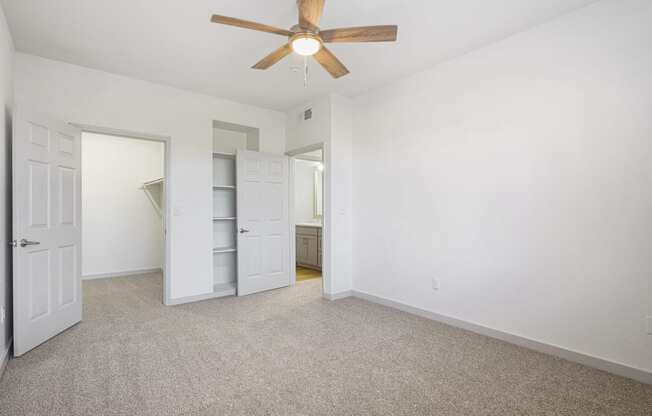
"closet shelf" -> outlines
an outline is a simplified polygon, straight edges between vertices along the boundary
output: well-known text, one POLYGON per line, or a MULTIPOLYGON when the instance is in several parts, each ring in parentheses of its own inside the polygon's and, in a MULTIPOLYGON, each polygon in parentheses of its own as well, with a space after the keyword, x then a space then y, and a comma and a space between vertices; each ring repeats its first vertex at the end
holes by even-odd
POLYGON ((146 195, 152 204, 157 214, 162 218, 164 209, 164 178, 158 178, 150 181, 143 182, 142 187, 140 189, 144 190, 146 195))
POLYGON ((213 249, 213 253, 228 253, 235 252, 237 251, 236 247, 218 247, 213 249))
POLYGON ((164 180, 164 178, 160 178, 156 179, 149 181, 143 183, 143 186, 146 186, 158 184, 163 182, 164 180))
POLYGON ((213 157, 222 158, 234 159, 236 155, 233 153, 217 152, 213 152, 213 157))
MULTIPOLYGON (((225 141, 221 147, 213 147, 212 152, 212 193, 213 207, 211 215, 213 241, 212 246, 213 279, 212 284, 212 297, 217 297, 233 296, 237 294, 237 237, 236 188, 236 149, 229 147, 225 141)), ((219 146, 215 141, 213 146, 219 146)))

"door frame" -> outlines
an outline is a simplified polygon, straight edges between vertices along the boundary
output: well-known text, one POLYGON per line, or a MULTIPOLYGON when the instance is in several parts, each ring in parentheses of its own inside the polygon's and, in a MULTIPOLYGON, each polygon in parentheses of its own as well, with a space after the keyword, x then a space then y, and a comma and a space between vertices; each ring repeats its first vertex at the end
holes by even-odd
POLYGON ((331 192, 331 165, 330 148, 328 142, 321 142, 291 150, 284 153, 290 158, 289 175, 289 209, 290 243, 290 286, 296 285, 296 223, 294 210, 295 172, 295 166, 296 156, 302 154, 318 150, 322 150, 322 161, 324 168, 322 195, 323 214, 322 217, 322 293, 323 296, 328 293, 327 288, 331 287, 331 249, 332 245, 331 240, 332 233, 330 200, 331 192))
MULTIPOLYGON (((170 293, 171 283, 171 240, 170 236, 171 230, 172 202, 172 189, 169 179, 171 175, 171 137, 159 135, 125 130, 74 123, 69 123, 73 126, 81 130, 83 138, 83 133, 92 133, 126 138, 159 142, 164 143, 164 172, 163 181, 165 193, 164 237, 164 257, 163 270, 164 284, 163 297, 162 301, 164 305, 172 305, 170 293)), ((83 252, 83 243, 82 245, 82 254, 83 252)))

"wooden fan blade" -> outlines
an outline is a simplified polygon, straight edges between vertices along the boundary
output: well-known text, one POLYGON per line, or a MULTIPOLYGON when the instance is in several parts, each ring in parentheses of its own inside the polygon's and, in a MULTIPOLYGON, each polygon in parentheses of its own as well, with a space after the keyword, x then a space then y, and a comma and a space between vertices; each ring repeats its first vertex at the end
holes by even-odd
POLYGON ((342 64, 332 52, 322 45, 321 49, 313 56, 321 65, 326 71, 330 73, 333 78, 339 78, 349 73, 348 69, 342 64))
POLYGON ((215 23, 233 26, 270 33, 276 34, 284 36, 292 36, 293 32, 286 30, 258 23, 235 18, 224 16, 218 15, 214 15, 210 18, 212 22, 215 23))
POLYGON ((267 69, 279 61, 292 52, 292 48, 289 44, 285 44, 264 58, 253 66, 251 67, 254 69, 263 69, 261 70, 267 69))
POLYGON ((297 0, 297 5, 299 12, 299 26, 305 29, 314 30, 318 29, 319 22, 323 11, 325 0, 297 0))
POLYGON ((377 42, 396 41, 398 27, 394 25, 384 25, 382 26, 354 27, 348 28, 343 28, 321 31, 319 34, 323 41, 328 43, 343 42, 377 42))

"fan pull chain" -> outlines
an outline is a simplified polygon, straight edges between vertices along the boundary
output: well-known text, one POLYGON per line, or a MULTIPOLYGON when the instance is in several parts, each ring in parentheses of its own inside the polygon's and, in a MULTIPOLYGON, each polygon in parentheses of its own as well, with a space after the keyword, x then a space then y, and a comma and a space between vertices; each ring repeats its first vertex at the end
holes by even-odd
POLYGON ((303 61, 304 59, 304 88, 307 88, 308 86, 308 65, 307 56, 304 56, 303 61))

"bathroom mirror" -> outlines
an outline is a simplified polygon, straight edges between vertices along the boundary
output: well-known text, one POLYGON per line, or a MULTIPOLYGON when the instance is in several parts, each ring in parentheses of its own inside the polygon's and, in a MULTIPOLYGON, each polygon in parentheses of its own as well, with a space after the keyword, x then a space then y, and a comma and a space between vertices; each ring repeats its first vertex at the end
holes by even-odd
POLYGON ((323 214, 323 165, 319 164, 314 171, 314 217, 322 219, 323 214))

